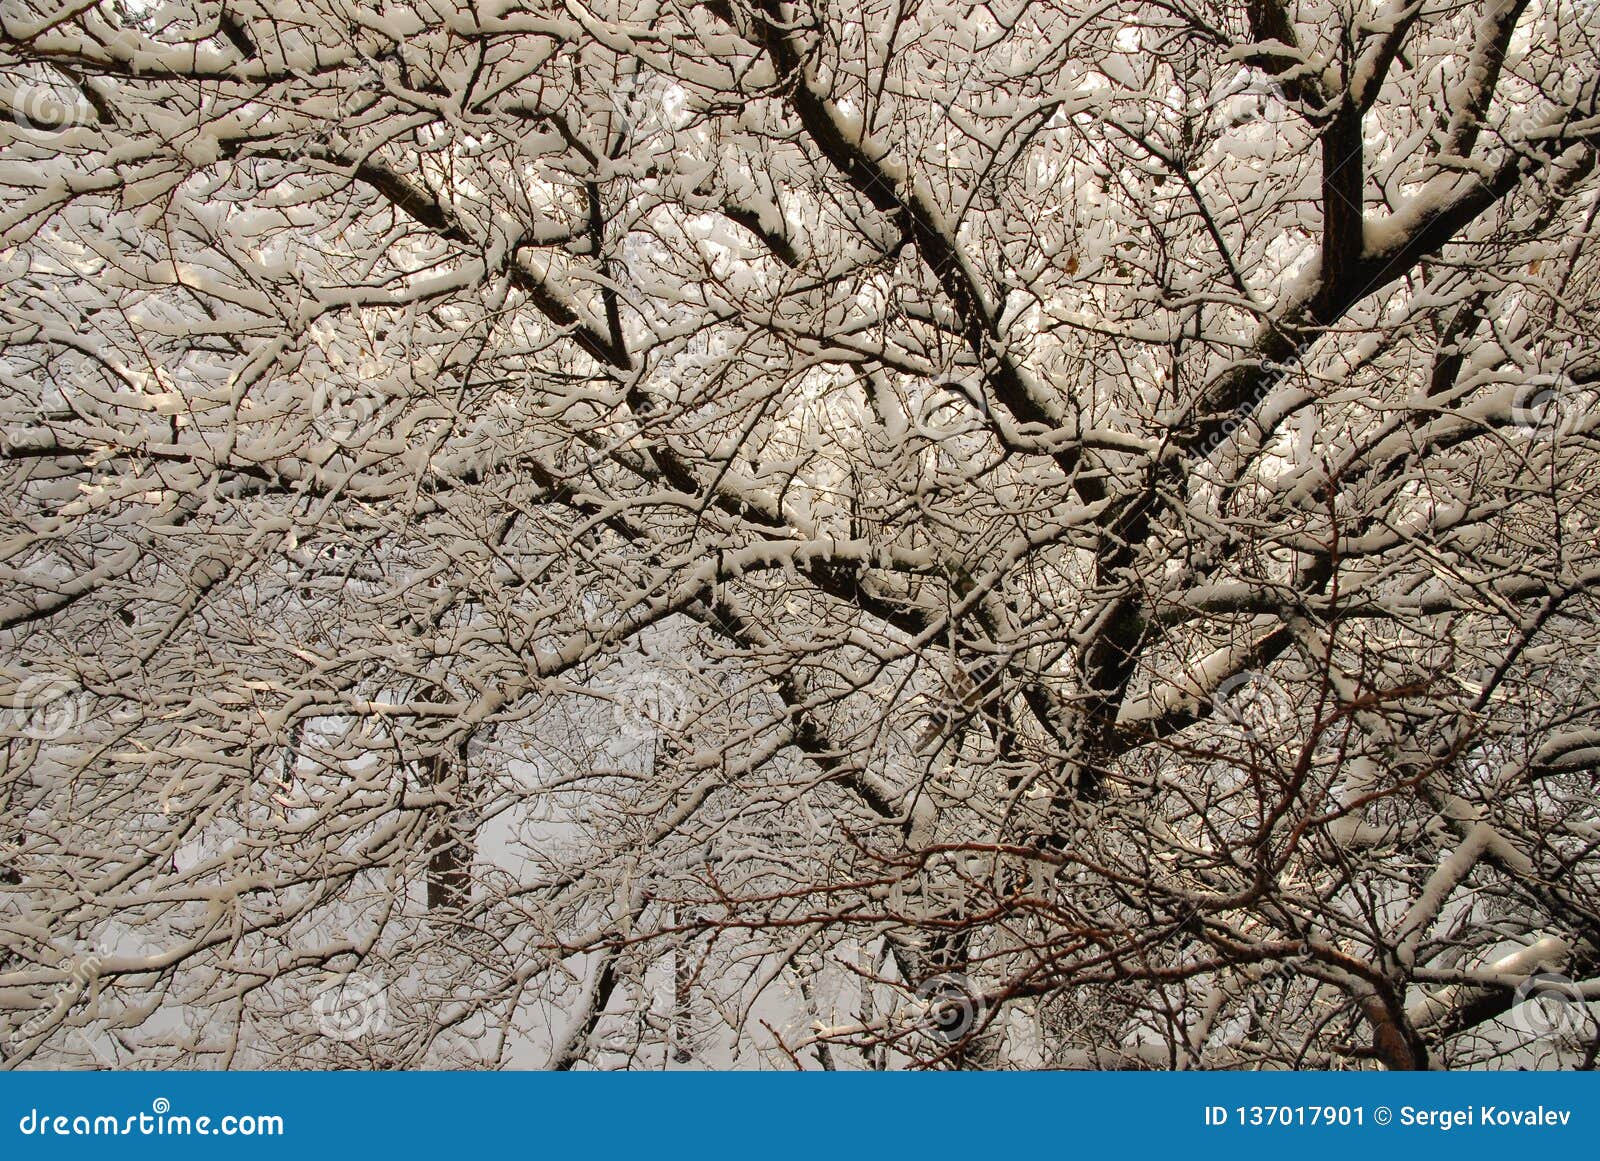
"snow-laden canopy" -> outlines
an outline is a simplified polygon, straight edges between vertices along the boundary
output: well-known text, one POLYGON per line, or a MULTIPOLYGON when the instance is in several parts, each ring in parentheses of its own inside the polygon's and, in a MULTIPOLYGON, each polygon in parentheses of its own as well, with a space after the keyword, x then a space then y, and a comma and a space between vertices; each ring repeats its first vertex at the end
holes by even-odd
POLYGON ((0 31, 0 472, 0 1052, 4 1065, 401 1066, 1240 1067, 1593 1063, 1600 940, 1597 679, 1600 31, 1593 0, 887 3, 3 0, 0 31))

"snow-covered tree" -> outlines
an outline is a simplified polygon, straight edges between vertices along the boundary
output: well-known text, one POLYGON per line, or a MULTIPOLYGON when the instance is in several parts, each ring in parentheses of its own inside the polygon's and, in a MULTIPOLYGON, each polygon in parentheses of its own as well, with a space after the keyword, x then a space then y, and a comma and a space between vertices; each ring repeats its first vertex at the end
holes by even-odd
POLYGON ((0 14, 0 264, 0 1055, 11 1066, 1423 1067, 1594 1064, 1600 969, 1600 237, 1600 19, 1591 0, 1113 0, 1112 4, 618 0, 2 0, 0 14))

